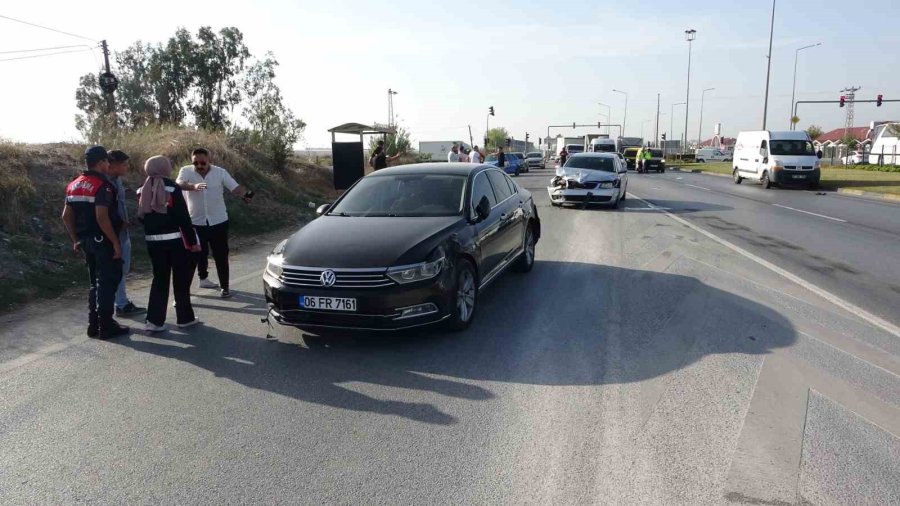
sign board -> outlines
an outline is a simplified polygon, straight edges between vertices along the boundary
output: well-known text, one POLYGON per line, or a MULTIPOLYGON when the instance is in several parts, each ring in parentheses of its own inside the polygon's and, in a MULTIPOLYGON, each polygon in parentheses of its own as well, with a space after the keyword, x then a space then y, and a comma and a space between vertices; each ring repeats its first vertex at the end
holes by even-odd
POLYGON ((721 134, 721 123, 716 123, 714 133, 715 136, 720 136, 721 134))

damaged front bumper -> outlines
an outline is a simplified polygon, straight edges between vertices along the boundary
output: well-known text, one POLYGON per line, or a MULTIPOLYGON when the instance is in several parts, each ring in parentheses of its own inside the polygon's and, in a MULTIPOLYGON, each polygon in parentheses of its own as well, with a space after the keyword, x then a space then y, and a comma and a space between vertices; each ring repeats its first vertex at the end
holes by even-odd
POLYGON ((547 189, 550 199, 554 204, 573 203, 595 203, 599 204, 612 202, 619 198, 619 181, 593 182, 583 182, 569 178, 564 178, 557 176, 551 182, 547 189))

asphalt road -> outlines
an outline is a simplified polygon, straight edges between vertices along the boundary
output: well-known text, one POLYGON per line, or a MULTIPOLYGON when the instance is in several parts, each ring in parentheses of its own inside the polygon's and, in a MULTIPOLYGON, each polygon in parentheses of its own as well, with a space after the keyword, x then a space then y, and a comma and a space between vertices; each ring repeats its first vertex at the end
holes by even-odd
MULTIPOLYGON (((797 504, 900 504, 900 339, 632 197, 618 210, 552 209, 544 189, 550 171, 519 177, 520 184, 534 190, 544 226, 534 271, 526 275, 508 274, 483 294, 473 327, 461 335, 432 330, 389 336, 356 335, 314 336, 280 328, 267 340, 260 278, 264 254, 277 238, 233 254, 234 299, 222 301, 211 291, 196 290, 195 307, 205 326, 150 337, 139 332, 116 342, 89 341, 83 335, 82 303, 68 298, 2 317, 0 341, 0 504, 246 504, 797 504)), ((733 223, 738 205, 669 176, 632 176, 630 189, 670 208, 695 209, 733 223)), ((146 300, 146 282, 132 285, 133 299, 146 300)))

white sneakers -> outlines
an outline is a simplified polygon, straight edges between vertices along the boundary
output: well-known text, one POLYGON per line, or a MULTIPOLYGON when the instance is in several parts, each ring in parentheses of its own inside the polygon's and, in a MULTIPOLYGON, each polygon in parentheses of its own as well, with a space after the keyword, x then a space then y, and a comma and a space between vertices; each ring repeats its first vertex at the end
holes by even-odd
POLYGON ((148 321, 145 323, 144 330, 149 332, 156 333, 166 331, 167 327, 163 325, 158 326, 148 321))
POLYGON ((177 327, 183 329, 191 327, 197 325, 201 323, 199 319, 195 317, 195 319, 189 322, 177 324, 177 327))
POLYGON ((207 278, 208 279, 201 279, 199 282, 199 287, 203 289, 213 289, 218 288, 218 285, 212 282, 207 278))

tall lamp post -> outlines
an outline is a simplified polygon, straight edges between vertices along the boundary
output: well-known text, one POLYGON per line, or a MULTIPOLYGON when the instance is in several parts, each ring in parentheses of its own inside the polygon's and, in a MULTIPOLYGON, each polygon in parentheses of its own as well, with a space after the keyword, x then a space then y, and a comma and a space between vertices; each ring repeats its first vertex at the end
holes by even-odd
POLYGON ((389 128, 394 126, 394 117, 393 96, 398 95, 398 92, 389 88, 388 91, 389 120, 388 124, 389 128))
POLYGON ((623 138, 625 136, 625 132, 627 115, 627 110, 628 96, 627 92, 622 91, 615 89, 611 91, 622 94, 625 96, 624 114, 623 115, 622 129, 621 129, 623 138))
POLYGON ((791 105, 791 109, 790 116, 791 120, 790 129, 794 131, 796 126, 793 118, 796 87, 796 83, 798 60, 799 52, 803 50, 815 47, 822 45, 820 41, 819 43, 798 48, 795 53, 795 60, 793 78, 792 94, 791 105))
POLYGON ((676 103, 672 104, 670 114, 670 124, 669 141, 673 140, 674 134, 674 107, 681 105, 686 105, 685 101, 680 103, 676 103))
MULTIPOLYGON (((598 106, 599 105, 603 107, 606 107, 607 111, 607 123, 611 123, 612 119, 611 118, 611 106, 601 102, 598 102, 598 106)), ((608 136, 610 132, 610 128, 608 125, 606 128, 606 133, 608 136)))
POLYGON ((716 89, 714 88, 703 89, 701 96, 701 105, 699 121, 698 136, 698 149, 702 141, 702 129, 703 113, 703 109, 705 94, 708 91, 712 91, 716 89))
POLYGON ((687 142, 687 136, 689 113, 690 80, 691 61, 692 43, 696 37, 696 29, 689 29, 685 31, 686 40, 689 42, 689 52, 687 76, 686 107, 685 116, 684 139, 684 144, 682 147, 682 153, 685 153, 687 142))
POLYGON ((767 67, 767 72, 765 92, 763 117, 762 126, 762 130, 767 130, 767 115, 770 79, 772 52, 772 46, 774 30, 775 0, 773 0, 772 7, 769 48, 767 59, 768 60, 767 67))

